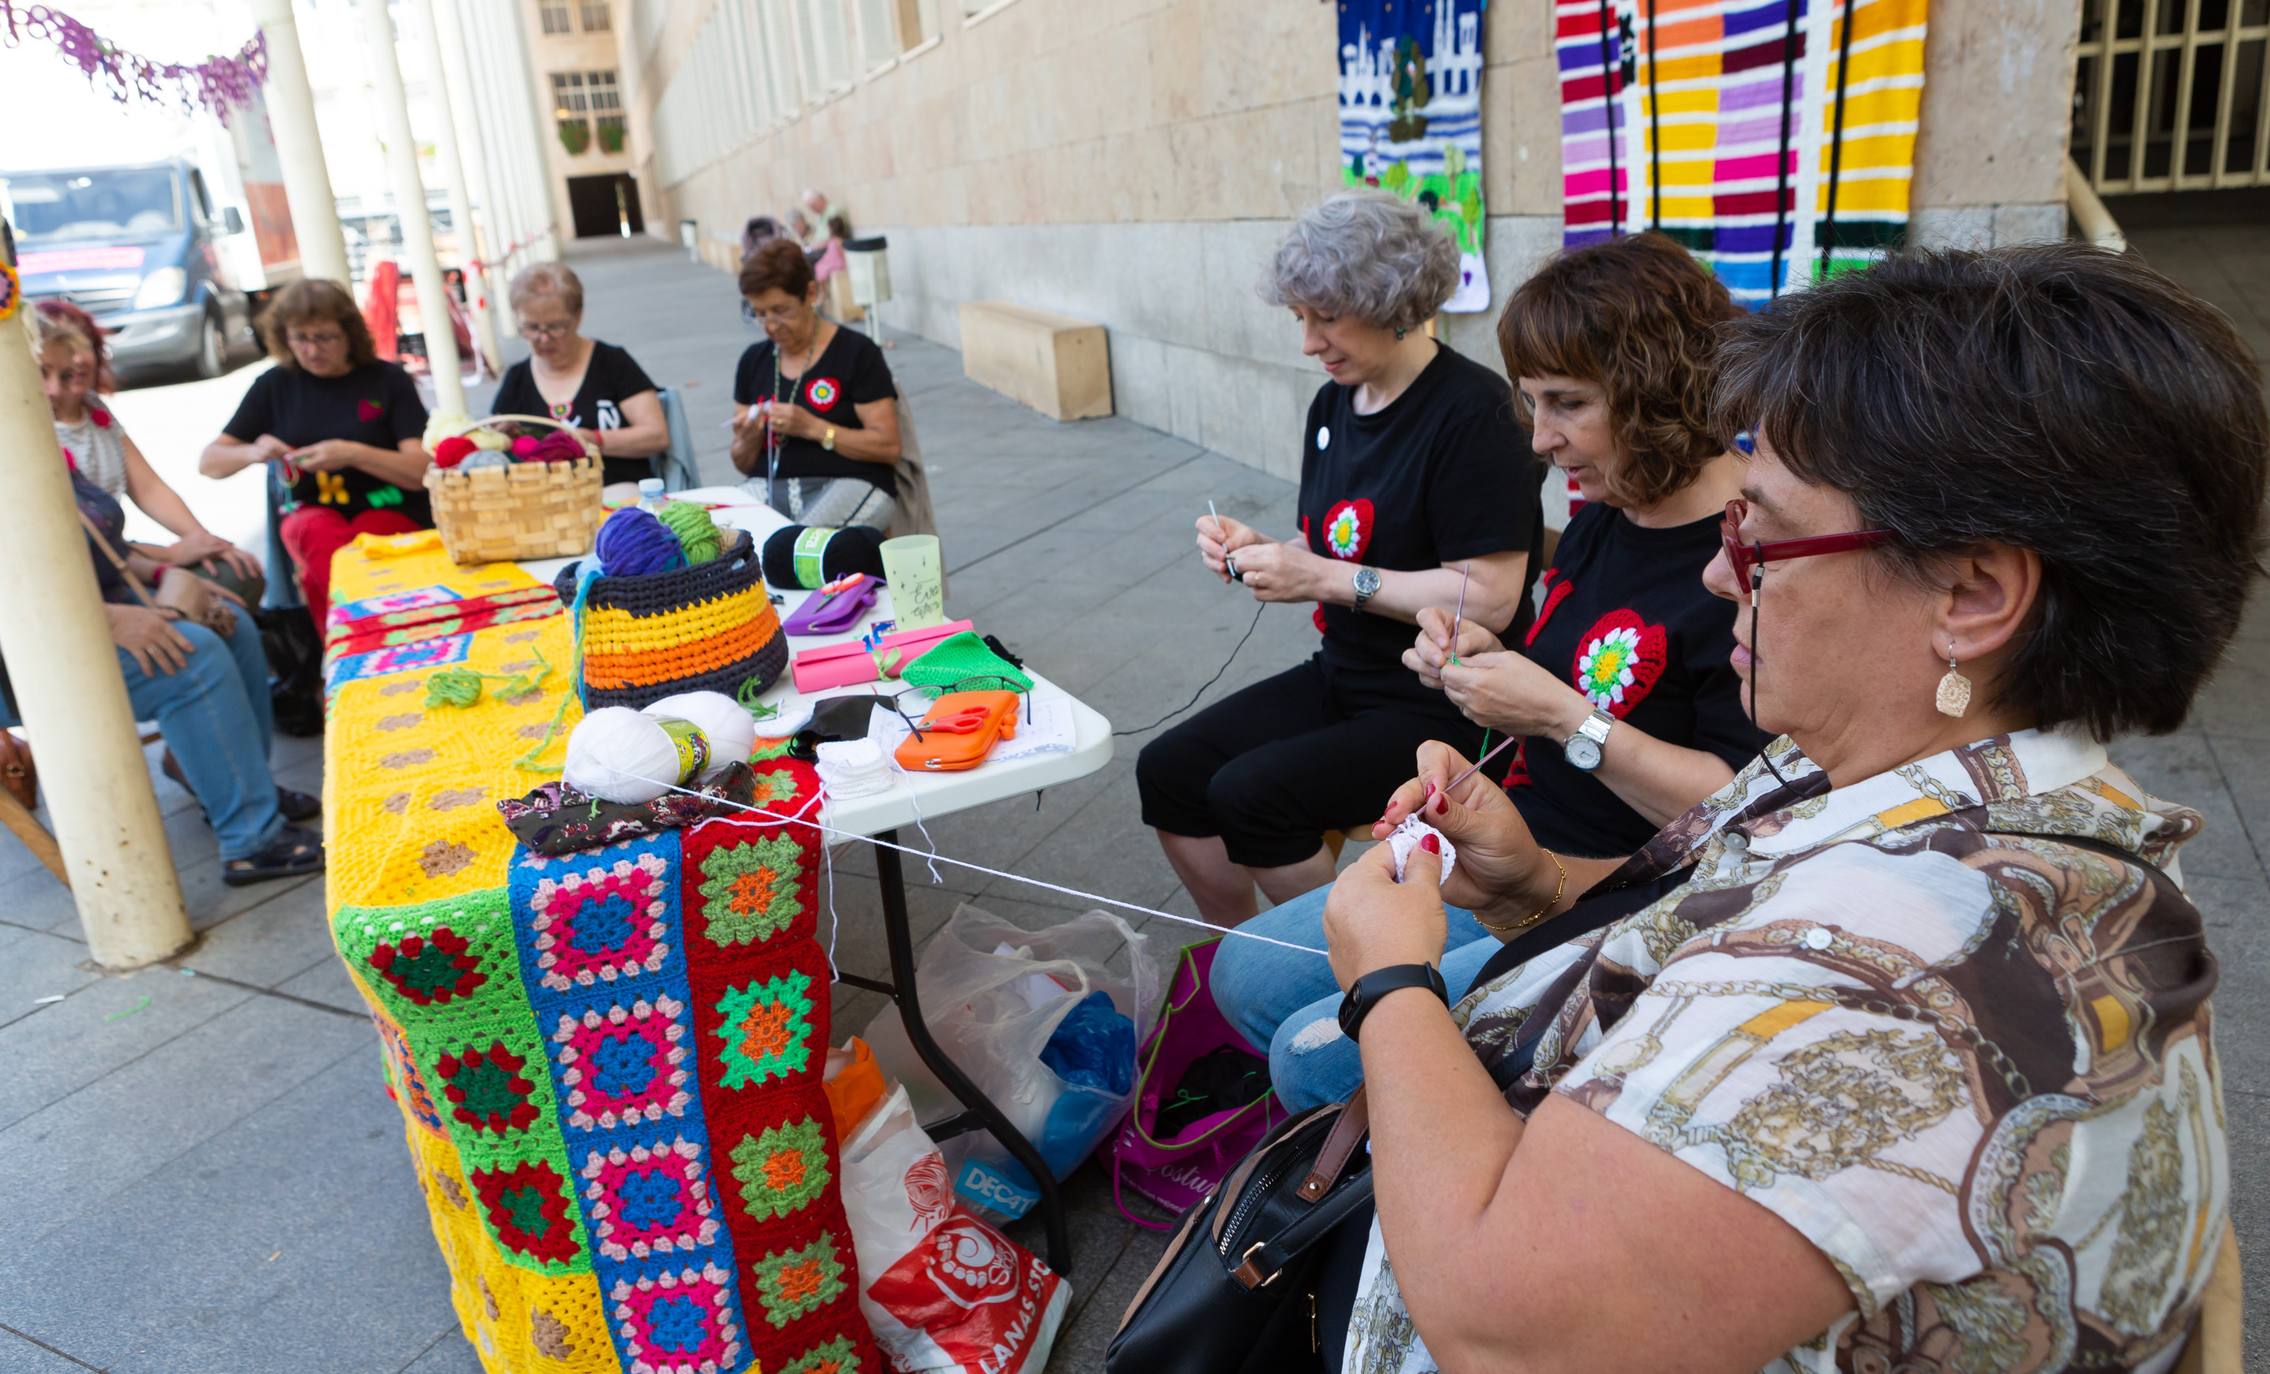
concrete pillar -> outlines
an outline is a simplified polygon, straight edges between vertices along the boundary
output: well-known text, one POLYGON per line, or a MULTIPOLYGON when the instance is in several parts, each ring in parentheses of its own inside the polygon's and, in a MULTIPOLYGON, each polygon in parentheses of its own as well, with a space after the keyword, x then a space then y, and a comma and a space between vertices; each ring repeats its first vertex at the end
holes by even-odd
POLYGON ((268 76, 263 90, 297 242, 302 276, 334 280, 352 289, 349 261, 321 145, 313 97, 290 0, 254 0, 255 19, 266 39, 268 76))
POLYGON ((466 414, 466 401, 446 287, 435 251, 392 24, 384 0, 357 0, 364 20, 372 85, 381 119, 395 203, 418 302, 437 408, 443 414, 466 414))
POLYGON ((462 48, 442 41, 433 0, 415 0, 416 26, 441 98, 434 102, 438 118, 437 157, 462 247, 461 264, 466 274, 475 345, 486 357, 493 375, 501 371, 502 363, 493 316, 496 303, 473 215, 471 196, 453 109, 452 87, 461 87, 469 80, 462 48))
POLYGON ((26 319, 0 322, 0 479, 10 494, 8 536, 0 545, 0 641, 9 651, 11 689, 36 749, 47 802, 86 940, 97 964, 123 970, 161 960, 188 946, 193 936, 92 569, 89 551, 32 356, 26 319))

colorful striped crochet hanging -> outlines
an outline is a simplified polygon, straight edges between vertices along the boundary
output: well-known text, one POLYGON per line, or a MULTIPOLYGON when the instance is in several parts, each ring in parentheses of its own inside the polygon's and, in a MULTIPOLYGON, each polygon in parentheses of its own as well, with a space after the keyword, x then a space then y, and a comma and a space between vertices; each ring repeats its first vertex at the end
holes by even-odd
POLYGON ((1557 52, 1562 84, 1565 244, 1572 247, 1640 229, 1659 228, 1711 264, 1737 301, 1755 310, 1786 289, 1869 264, 1905 241, 1921 98, 1928 0, 1562 0, 1557 7, 1557 52))

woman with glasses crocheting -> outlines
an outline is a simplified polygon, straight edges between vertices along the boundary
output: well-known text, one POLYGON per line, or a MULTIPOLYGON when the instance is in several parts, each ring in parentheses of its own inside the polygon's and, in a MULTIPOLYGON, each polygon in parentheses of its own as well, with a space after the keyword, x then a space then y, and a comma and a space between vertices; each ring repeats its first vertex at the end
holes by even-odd
POLYGON ((1550 854, 1503 792, 1442 744, 1422 748, 1381 829, 1419 813, 1457 848, 1451 870, 1422 844, 1398 882, 1384 845, 1342 874, 1325 913, 1330 960, 1365 1067, 1376 1225, 1336 1247, 1320 1320, 1342 1369, 1379 1374, 1441 1369, 2161 1370, 2174 1366, 2227 1241, 2230 1171, 2209 1000, 2218 980, 2200 916, 2169 872, 2200 814, 2150 795, 2106 756, 2118 735, 2175 731, 2230 644, 2260 574, 2270 424, 2253 355, 2221 314, 2132 257, 2071 244, 1902 257, 1818 284, 1730 327, 1715 402, 1720 430, 1757 436, 1705 584, 1738 610, 1735 662, 1754 719, 1785 737, 1627 858, 1550 854), (1638 911, 1524 964, 1486 969, 1454 1018, 1435 974, 1448 900, 1510 924, 1583 920, 1590 904, 1636 892, 1638 911))
POLYGON ((741 266, 738 284, 751 317, 761 324, 767 338, 746 349, 736 368, 731 458, 751 491, 793 521, 809 526, 891 528, 899 512, 897 468, 903 454, 895 382, 879 347, 864 335, 828 320, 817 313, 821 290, 810 263, 795 240, 784 236, 763 240, 741 266))
POLYGON ((272 464, 287 489, 278 527, 320 636, 326 623, 331 557, 361 534, 396 534, 432 527, 432 517, 422 481, 428 460, 421 438, 428 414, 411 378, 399 364, 379 359, 368 326, 343 285, 311 277, 288 285, 266 310, 261 329, 274 366, 258 375, 221 434, 204 448, 199 468, 207 477, 224 478, 249 468, 272 464))
MULTIPOLYGON (((1709 427, 1718 330, 1742 313, 1710 270, 1661 234, 1640 234, 1571 250, 1552 259, 1518 289, 1498 319, 1499 348, 1538 453, 1575 480, 1583 496, 1541 578, 1537 616, 1522 635, 1505 639, 1447 602, 1419 610, 1417 639, 1401 662, 1494 739, 1515 738, 1515 752, 1491 768, 1541 844, 1559 854, 1628 854, 1671 818, 1724 785, 1767 739, 1743 712, 1733 666, 1733 609, 1702 586, 1701 571, 1719 550, 1719 514, 1740 489, 1742 462, 1709 427)), ((1258 942, 1230 941, 1217 955, 1210 984, 1220 1010, 1253 1046, 1268 1050, 1275 1092, 1294 1111, 1347 1098, 1361 1079, 1356 1047, 1337 1031, 1338 990, 1320 959, 1258 942)), ((1440 966, 1451 995, 1462 995, 1481 966, 1521 931, 1495 928, 1469 911, 1452 910, 1440 966)), ((1328 888, 1317 887, 1256 918, 1250 929, 1309 949, 1319 946, 1328 888)))
POLYGON ((1287 538, 1213 512, 1196 518, 1199 557, 1208 571, 1261 601, 1311 605, 1322 643, 1308 660, 1221 700, 1145 745, 1136 764, 1142 814, 1204 917, 1231 926, 1256 914, 1256 890, 1279 903, 1330 881, 1335 865, 1326 835, 1368 821, 1407 771, 1409 752, 1425 739, 1479 740, 1440 691, 1416 680, 1399 662, 1420 609, 1464 598, 1467 617, 1495 632, 1520 633, 1542 534, 1538 467, 1523 449, 1505 380, 1431 337, 1425 327, 1460 282, 1457 246, 1417 205, 1379 192, 1335 195, 1301 215, 1278 249, 1261 292, 1300 325, 1303 352, 1326 371, 1304 423, 1298 531, 1287 538))
POLYGON ((601 452, 604 483, 631 489, 609 495, 635 500, 635 483, 653 474, 651 460, 670 445, 659 389, 625 348, 581 335, 585 293, 579 277, 563 263, 544 263, 522 270, 510 284, 507 297, 520 333, 530 343, 530 357, 507 368, 491 403, 491 413, 545 416, 575 426, 601 452))

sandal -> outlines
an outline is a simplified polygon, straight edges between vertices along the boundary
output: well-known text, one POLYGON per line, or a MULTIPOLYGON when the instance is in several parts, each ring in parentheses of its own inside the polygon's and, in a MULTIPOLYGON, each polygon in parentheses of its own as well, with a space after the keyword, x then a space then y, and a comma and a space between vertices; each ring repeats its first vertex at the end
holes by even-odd
POLYGON ((229 886, 243 886, 276 879, 303 876, 323 871, 324 861, 321 836, 312 831, 287 823, 267 847, 250 857, 223 861, 222 880, 229 886))
MULTIPOLYGON (((303 822, 319 818, 322 813, 322 804, 319 797, 278 785, 276 792, 279 812, 287 822, 303 822)), ((170 779, 195 796, 175 755, 168 747, 162 752, 161 771, 170 779)), ((209 822, 209 814, 199 801, 200 812, 209 822)))

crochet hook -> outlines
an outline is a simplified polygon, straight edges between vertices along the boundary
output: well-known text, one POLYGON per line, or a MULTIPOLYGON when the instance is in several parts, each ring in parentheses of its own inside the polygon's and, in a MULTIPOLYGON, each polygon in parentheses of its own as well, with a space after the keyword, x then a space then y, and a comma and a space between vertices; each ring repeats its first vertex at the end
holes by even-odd
POLYGON ((1492 748, 1444 787, 1441 792, 1446 795, 1461 785, 1498 755, 1521 738, 1518 734, 1509 734, 1505 739, 1492 748))
POLYGON ((1470 577, 1470 563, 1461 567, 1461 586, 1455 614, 1450 657, 1447 662, 1454 665, 1459 663, 1456 651, 1463 620, 1463 606, 1470 577))

